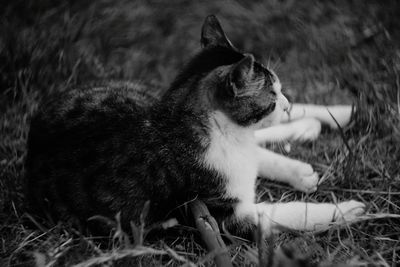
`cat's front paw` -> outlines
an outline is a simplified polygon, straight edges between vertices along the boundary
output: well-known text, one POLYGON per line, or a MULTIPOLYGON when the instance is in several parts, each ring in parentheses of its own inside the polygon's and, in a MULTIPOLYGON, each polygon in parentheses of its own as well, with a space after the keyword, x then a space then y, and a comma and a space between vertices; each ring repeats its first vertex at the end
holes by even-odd
POLYGON ((337 209, 334 216, 334 220, 337 222, 356 222, 359 216, 364 214, 365 213, 366 205, 363 203, 358 201, 352 200, 348 201, 342 202, 338 204, 338 211, 337 209))
POLYGON ((291 181, 291 185, 296 189, 303 192, 308 193, 316 192, 319 179, 319 175, 315 172, 310 164, 308 164, 300 162, 296 168, 294 170, 293 178, 291 181))
POLYGON ((321 131, 321 122, 314 118, 304 118, 299 120, 292 122, 293 128, 293 132, 291 136, 291 140, 296 141, 312 141, 318 138, 319 135, 321 131))
POLYGON ((333 129, 338 129, 338 123, 340 127, 344 127, 349 124, 350 120, 351 120, 352 114, 355 111, 351 105, 334 105, 332 106, 328 106, 327 108, 330 113, 335 119, 335 120, 331 117, 329 121, 328 120, 328 125, 333 129))

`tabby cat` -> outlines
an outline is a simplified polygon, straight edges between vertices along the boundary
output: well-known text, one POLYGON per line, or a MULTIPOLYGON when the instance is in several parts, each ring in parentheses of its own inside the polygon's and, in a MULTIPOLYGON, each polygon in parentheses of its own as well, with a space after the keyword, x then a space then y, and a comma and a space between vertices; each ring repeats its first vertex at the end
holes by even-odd
MULTIPOLYGON (((333 222, 352 221, 365 211, 364 204, 353 200, 334 204, 297 202, 279 203, 255 203, 255 187, 257 177, 266 178, 288 183, 298 190, 310 193, 317 189, 318 177, 311 165, 279 155, 264 148, 264 144, 279 139, 312 139, 319 135, 321 122, 336 126, 325 107, 308 105, 293 105, 289 118, 285 111, 289 110, 289 103, 281 91, 281 85, 276 74, 255 60, 252 54, 245 54, 236 49, 228 39, 215 16, 208 16, 203 24, 201 38, 202 50, 183 69, 160 100, 153 100, 151 105, 145 105, 138 85, 117 83, 75 89, 67 92, 43 105, 32 121, 29 135, 26 168, 26 193, 30 206, 39 214, 51 214, 57 218, 75 217, 85 223, 91 216, 100 215, 112 218, 120 211, 122 226, 128 226, 130 221, 137 223, 145 202, 150 200, 148 223, 166 219, 175 208, 194 199, 200 199, 205 202, 217 219, 233 225, 261 225, 266 231, 273 232, 288 229, 313 231, 326 228, 333 222), (274 125, 290 120, 287 124, 274 125)), ((351 108, 344 106, 334 106, 329 108, 340 124, 345 125, 350 118, 351 108)))

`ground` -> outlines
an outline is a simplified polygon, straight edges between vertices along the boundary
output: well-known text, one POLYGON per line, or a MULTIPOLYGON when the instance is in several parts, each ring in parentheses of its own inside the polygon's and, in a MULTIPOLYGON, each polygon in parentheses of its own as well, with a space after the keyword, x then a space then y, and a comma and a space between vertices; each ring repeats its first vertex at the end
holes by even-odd
MULTIPOLYGON (((310 162, 323 178, 317 192, 309 195, 298 193, 284 185, 267 182, 259 182, 259 199, 271 201, 307 200, 311 202, 336 201, 355 199, 366 203, 368 214, 383 214, 341 230, 336 229, 316 234, 294 233, 277 235, 267 241, 268 248, 287 244, 314 263, 321 261, 326 265, 339 262, 364 266, 395 266, 400 263, 400 220, 387 215, 400 213, 400 19, 400 4, 396 1, 290 1, 122 1, 19 1, 0 3, 0 248, 0 266, 66 266, 81 263, 83 267, 98 264, 120 265, 129 264, 175 266, 190 262, 200 265, 212 265, 211 258, 204 249, 196 231, 191 226, 179 226, 174 232, 144 241, 145 250, 133 250, 118 238, 100 246, 96 240, 62 224, 46 230, 39 226, 28 228, 21 223, 23 219, 23 196, 21 187, 29 121, 41 101, 54 91, 67 90, 77 84, 96 79, 120 79, 149 81, 168 86, 183 64, 200 49, 200 28, 207 14, 216 14, 233 43, 242 50, 253 53, 257 59, 274 69, 282 80, 284 90, 294 102, 326 104, 354 103, 357 111, 352 124, 338 132, 326 129, 316 141, 304 144, 293 144, 289 156, 310 162)), ((249 240, 236 239, 228 244, 235 265, 257 264, 257 246, 249 240)))

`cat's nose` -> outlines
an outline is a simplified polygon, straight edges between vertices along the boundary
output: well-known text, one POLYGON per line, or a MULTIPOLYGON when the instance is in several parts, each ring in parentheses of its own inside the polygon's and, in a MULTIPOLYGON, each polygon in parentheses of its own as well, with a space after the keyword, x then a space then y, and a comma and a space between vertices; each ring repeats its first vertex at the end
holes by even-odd
POLYGON ((290 106, 290 104, 287 98, 282 94, 281 97, 281 106, 282 108, 285 112, 289 110, 290 106))

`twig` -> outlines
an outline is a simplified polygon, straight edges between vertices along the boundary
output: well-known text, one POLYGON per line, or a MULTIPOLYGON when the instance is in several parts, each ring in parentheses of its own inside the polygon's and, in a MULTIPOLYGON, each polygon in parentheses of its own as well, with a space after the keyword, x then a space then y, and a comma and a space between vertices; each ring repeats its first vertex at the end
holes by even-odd
MULTIPOLYGON (((261 222, 263 221, 261 217, 262 215, 263 214, 259 213, 258 214, 259 219, 258 220, 259 222, 257 226, 257 234, 256 239, 258 247, 258 262, 259 260, 258 266, 272 266, 273 260, 273 246, 270 246, 268 249, 270 253, 268 258, 267 259, 266 254, 267 248, 265 242, 266 234, 262 227, 261 222)), ((269 238, 273 239, 273 235, 270 235, 269 238)), ((271 244, 273 244, 272 241, 271 244)))
POLYGON ((228 251, 224 242, 221 237, 217 222, 211 215, 208 209, 204 203, 200 200, 196 200, 190 203, 190 207, 195 220, 196 226, 200 233, 208 249, 211 253, 215 251, 220 252, 215 254, 214 259, 215 262, 218 267, 228 267, 232 266, 231 260, 228 251))
POLYGON ((400 192, 383 191, 367 190, 350 189, 342 188, 330 187, 326 187, 328 188, 323 188, 326 190, 319 190, 319 192, 323 192, 338 191, 353 193, 366 194, 380 194, 387 195, 385 194, 396 195, 400 195, 400 192))

